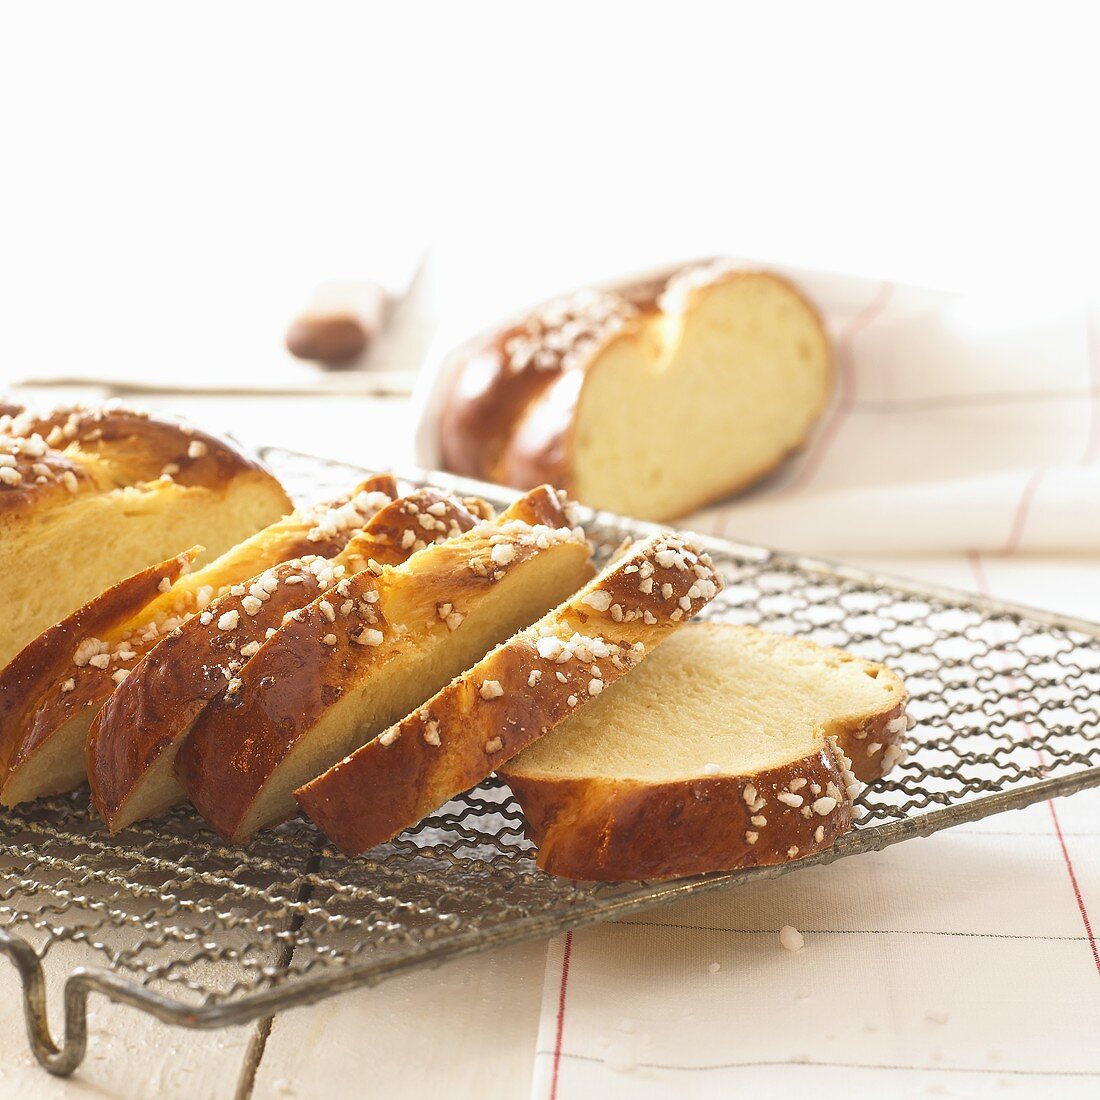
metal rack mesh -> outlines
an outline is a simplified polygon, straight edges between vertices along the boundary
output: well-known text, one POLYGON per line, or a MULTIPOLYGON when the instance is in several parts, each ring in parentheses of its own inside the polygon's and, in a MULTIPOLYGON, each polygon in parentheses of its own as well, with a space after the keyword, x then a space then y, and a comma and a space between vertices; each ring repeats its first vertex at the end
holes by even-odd
MULTIPOLYGON (((306 820, 294 820, 240 848, 224 844, 187 809, 129 828, 112 839, 88 811, 86 791, 21 807, 0 816, 0 944, 23 974, 30 1039, 41 1062, 54 1073, 71 1073, 85 1053, 84 1004, 88 991, 99 991, 177 1024, 208 1028, 238 1023, 456 954, 544 935, 697 892, 788 870, 764 868, 662 884, 590 885, 557 879, 535 869, 518 808, 504 785, 492 779, 363 859, 349 860, 336 853, 306 820), (42 975, 51 968, 67 975, 65 1043, 55 1047, 46 1028, 42 975)), ((708 538, 727 587, 704 617, 747 623, 836 645, 888 663, 906 678, 915 722, 909 759, 862 795, 859 826, 833 849, 798 865, 874 849, 965 820, 1100 783, 1100 626, 708 538)), ((362 471, 284 452, 267 456, 293 492, 305 499, 340 491, 362 471)), ((653 527, 598 513, 585 520, 599 556, 653 527)), ((506 504, 509 493, 478 484, 437 476, 430 478, 506 504)))

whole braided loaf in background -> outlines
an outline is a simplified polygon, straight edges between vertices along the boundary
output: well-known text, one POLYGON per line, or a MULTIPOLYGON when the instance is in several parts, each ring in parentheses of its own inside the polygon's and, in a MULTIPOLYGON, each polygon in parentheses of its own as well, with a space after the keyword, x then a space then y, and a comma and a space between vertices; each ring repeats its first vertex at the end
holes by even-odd
POLYGON ((459 348, 444 367, 444 385, 450 387, 440 416, 438 446, 444 469, 524 489, 549 481, 583 504, 660 522, 687 513, 756 482, 802 444, 829 397, 833 360, 822 320, 804 296, 783 277, 720 260, 681 269, 669 278, 646 279, 611 290, 584 290, 549 303, 459 348))

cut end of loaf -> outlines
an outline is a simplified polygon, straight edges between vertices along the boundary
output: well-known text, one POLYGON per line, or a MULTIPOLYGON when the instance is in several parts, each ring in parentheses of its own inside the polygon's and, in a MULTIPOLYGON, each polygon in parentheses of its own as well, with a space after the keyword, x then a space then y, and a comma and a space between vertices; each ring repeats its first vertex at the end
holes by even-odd
POLYGON ((198 543, 205 548, 195 564, 205 564, 284 514, 288 503, 280 486, 263 471, 246 472, 216 490, 203 486, 187 487, 172 483, 79 496, 66 507, 35 512, 19 517, 0 517, 0 599, 10 612, 0 624, 0 666, 33 637, 125 577, 198 543), (42 570, 26 568, 28 562, 66 562, 68 567, 51 571, 48 585, 42 583, 42 570))
MULTIPOLYGON (((585 374, 567 444, 570 488, 582 503, 641 518, 663 520, 688 513, 716 499, 743 490, 772 470, 801 445, 825 406, 831 383, 831 352, 817 313, 788 282, 764 272, 731 272, 688 293, 679 311, 654 317, 655 337, 624 337, 608 348, 585 374)), ((522 445, 523 426, 517 431, 517 446, 522 445)))

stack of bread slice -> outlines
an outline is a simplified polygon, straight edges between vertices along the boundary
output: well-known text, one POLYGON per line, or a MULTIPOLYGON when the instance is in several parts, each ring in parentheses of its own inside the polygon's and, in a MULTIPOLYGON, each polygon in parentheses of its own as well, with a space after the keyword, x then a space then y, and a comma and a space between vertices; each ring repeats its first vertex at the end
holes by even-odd
POLYGON ((906 722, 904 687, 888 669, 846 654, 740 627, 689 623, 721 590, 721 578, 707 554, 688 537, 664 533, 625 547, 594 577, 586 536, 563 493, 542 484, 497 515, 484 501, 429 488, 402 489, 389 475, 363 481, 342 498, 277 518, 201 566, 202 546, 179 550, 118 579, 29 642, 0 672, 0 801, 9 806, 90 783, 92 803, 112 833, 187 799, 225 839, 241 843, 303 809, 344 853, 355 855, 391 839, 496 771, 506 778, 521 802, 544 869, 582 879, 661 878, 795 858, 827 847, 852 824, 859 780, 872 781, 900 759, 906 722))
POLYGON ((234 697, 241 689, 249 662, 282 627, 286 618, 355 574, 399 563, 428 543, 474 527, 483 513, 426 488, 389 502, 368 519, 333 557, 307 556, 281 561, 229 588, 159 642, 122 682, 92 724, 85 749, 93 803, 113 832, 140 818, 153 816, 184 797, 173 775, 176 752, 207 705, 221 696, 234 697), (432 516, 432 530, 426 532, 417 521, 424 515, 432 516))
POLYGON ((199 546, 134 574, 99 594, 31 642, 0 673, 0 803, 11 806, 38 796, 72 790, 85 779, 84 743, 89 726, 103 704, 143 658, 195 616, 204 617, 212 600, 295 555, 311 554, 311 561, 322 562, 345 546, 352 535, 377 509, 390 502, 397 487, 389 475, 366 480, 347 496, 300 512, 292 512, 236 545, 198 571, 190 568, 203 549, 199 546))
POLYGON ((578 589, 592 573, 583 532, 571 525, 557 493, 543 486, 527 494, 496 518, 417 552, 401 565, 359 572, 290 617, 240 671, 240 690, 206 708, 179 753, 175 771, 189 798, 212 825, 227 838, 239 840, 296 812, 294 790, 380 733, 469 666, 490 648, 578 589))

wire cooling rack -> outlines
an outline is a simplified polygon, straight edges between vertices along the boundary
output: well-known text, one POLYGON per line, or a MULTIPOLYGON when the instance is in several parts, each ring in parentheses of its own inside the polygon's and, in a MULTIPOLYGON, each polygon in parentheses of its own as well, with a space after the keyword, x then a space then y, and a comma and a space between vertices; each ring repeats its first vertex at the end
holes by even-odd
MULTIPOLYGON (((861 852, 1100 783, 1100 626, 949 590, 935 589, 750 546, 703 538, 727 584, 703 616, 807 637, 888 663, 906 678, 914 726, 908 760, 862 794, 859 825, 829 851, 787 865, 657 884, 592 885, 554 878, 535 869, 519 809, 502 783, 490 779, 392 842, 356 860, 343 857, 304 819, 290 822, 242 847, 227 846, 182 808, 111 837, 88 811, 86 790, 0 814, 0 946, 21 972, 29 1039, 40 1064, 57 1075, 72 1073, 86 1053, 86 996, 95 991, 177 1025, 208 1029, 240 1024, 424 965, 483 949, 540 937, 681 898, 861 852), (48 1028, 45 999, 46 975, 64 980, 64 1037, 56 1044, 48 1028)), ((346 489, 363 471, 274 450, 266 456, 298 499, 316 498, 346 489)), ((626 537, 650 534, 654 527, 602 513, 587 513, 583 520, 601 558, 626 537)), ((408 479, 454 486, 504 505, 512 493, 439 474, 408 479)))

